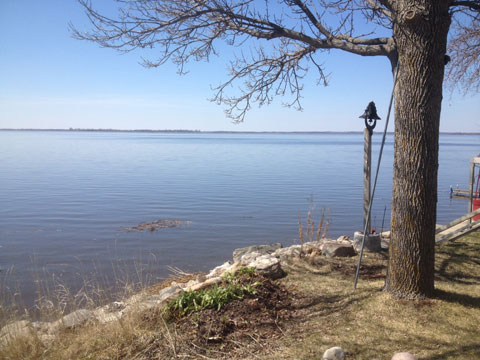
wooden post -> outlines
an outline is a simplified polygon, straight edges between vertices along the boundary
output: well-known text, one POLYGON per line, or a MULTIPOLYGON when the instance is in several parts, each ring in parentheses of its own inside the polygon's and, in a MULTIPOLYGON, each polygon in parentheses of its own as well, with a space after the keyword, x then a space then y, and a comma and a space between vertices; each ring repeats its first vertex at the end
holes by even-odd
POLYGON ((371 133, 369 129, 365 128, 364 131, 364 206, 363 204, 364 212, 364 229, 366 224, 367 233, 364 235, 368 235, 370 232, 370 217, 368 217, 368 212, 371 196, 371 133))

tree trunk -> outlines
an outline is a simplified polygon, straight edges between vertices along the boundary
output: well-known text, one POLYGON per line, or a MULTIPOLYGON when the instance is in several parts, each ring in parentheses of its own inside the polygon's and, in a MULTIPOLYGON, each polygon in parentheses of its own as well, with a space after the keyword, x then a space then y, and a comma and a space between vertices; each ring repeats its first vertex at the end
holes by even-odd
POLYGON ((448 8, 449 1, 439 0, 407 1, 397 1, 395 12, 398 19, 394 27, 394 37, 396 44, 399 64, 397 84, 395 90, 395 125, 394 170, 391 227, 391 240, 389 250, 388 274, 385 285, 385 290, 397 296, 408 298, 428 297, 433 295, 434 287, 434 257, 437 191, 438 148, 439 128, 447 35, 450 23, 448 8))

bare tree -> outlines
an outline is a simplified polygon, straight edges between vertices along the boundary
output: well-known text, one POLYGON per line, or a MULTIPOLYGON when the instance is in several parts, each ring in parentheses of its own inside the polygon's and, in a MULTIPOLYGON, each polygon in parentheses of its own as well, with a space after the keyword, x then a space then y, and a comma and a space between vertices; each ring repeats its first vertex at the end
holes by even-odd
POLYGON ((454 33, 448 45, 448 49, 451 59, 451 63, 447 75, 452 86, 458 85, 466 92, 470 91, 477 92, 480 90, 480 2, 476 4, 471 4, 465 9, 460 9, 456 10, 456 16, 453 22, 453 27, 454 33))
POLYGON ((80 0, 93 27, 87 34, 73 29, 75 38, 95 42, 101 46, 122 51, 132 51, 139 48, 153 48, 158 50, 158 58, 143 61, 146 67, 157 67, 170 60, 177 65, 180 73, 190 60, 208 60, 217 50, 220 42, 249 52, 239 54, 230 65, 228 79, 216 88, 214 99, 226 105, 228 115, 238 121, 243 120, 252 103, 267 104, 278 95, 290 95, 289 105, 299 108, 303 77, 311 69, 317 72, 319 83, 327 82, 324 70, 318 59, 319 52, 337 49, 363 56, 384 56, 391 62, 393 71, 398 68, 398 78, 395 90, 395 148, 389 271, 384 290, 401 297, 419 297, 432 296, 434 289, 434 243, 436 211, 439 126, 447 40, 452 16, 460 9, 471 14, 478 14, 479 1, 423 0, 202 0, 119 0, 118 16, 108 16, 96 11, 88 0, 80 0), (240 90, 232 85, 240 83, 240 90))

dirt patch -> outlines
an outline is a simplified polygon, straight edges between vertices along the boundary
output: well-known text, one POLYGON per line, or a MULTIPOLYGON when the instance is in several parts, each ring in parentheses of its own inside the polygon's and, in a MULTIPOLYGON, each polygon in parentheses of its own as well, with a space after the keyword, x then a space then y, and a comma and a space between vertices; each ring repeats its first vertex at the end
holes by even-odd
POLYGON ((278 283, 256 274, 255 276, 242 279, 247 284, 257 283, 255 294, 245 296, 244 300, 234 300, 223 306, 220 310, 209 308, 194 312, 185 317, 172 319, 176 334, 182 334, 183 341, 189 342, 200 356, 215 353, 215 358, 228 358, 232 351, 237 353, 256 351, 260 350, 267 341, 277 339, 283 335, 283 328, 288 320, 293 316, 298 300, 295 295, 290 292, 278 283))
POLYGON ((180 220, 176 219, 160 219, 153 222, 144 223, 131 227, 122 227, 121 230, 132 232, 143 232, 148 231, 153 232, 160 229, 169 228, 176 228, 182 226, 187 226, 191 224, 191 221, 180 220))

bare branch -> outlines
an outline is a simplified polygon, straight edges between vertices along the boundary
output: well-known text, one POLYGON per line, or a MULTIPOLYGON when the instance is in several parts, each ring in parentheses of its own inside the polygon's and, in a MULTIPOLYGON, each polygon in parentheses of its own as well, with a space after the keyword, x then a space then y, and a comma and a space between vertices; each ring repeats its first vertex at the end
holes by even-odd
POLYGON ((89 0, 78 0, 83 7, 92 25, 92 31, 83 34, 71 25, 74 38, 96 42, 101 46, 125 52, 146 48, 160 50, 158 58, 143 60, 146 67, 157 67, 170 60, 177 65, 179 73, 184 73, 186 64, 191 60, 208 60, 211 55, 217 54, 217 45, 221 40, 231 46, 245 46, 248 39, 257 39, 259 44, 266 40, 265 46, 255 50, 256 57, 248 59, 242 56, 236 59, 230 69, 230 79, 216 88, 215 100, 228 106, 227 114, 237 120, 243 119, 252 102, 256 102, 260 105, 271 102, 274 96, 288 94, 294 99, 287 104, 301 109, 300 101, 302 86, 301 81, 311 62, 319 75, 319 82, 327 83, 322 67, 315 62, 313 55, 319 51, 337 49, 364 56, 390 56, 395 49, 392 39, 384 37, 373 37, 355 34, 353 19, 355 12, 369 9, 374 16, 385 17, 389 10, 380 6, 384 1, 366 0, 340 0, 331 3, 325 9, 353 5, 352 1, 359 2, 347 16, 340 17, 336 28, 323 23, 329 17, 321 15, 312 7, 307 6, 307 1, 295 0, 283 0, 284 6, 273 6, 267 1, 263 4, 254 0, 119 0, 119 11, 117 17, 108 17, 93 9, 89 0), (229 97, 224 93, 233 83, 243 81, 244 87, 242 93, 229 97))
POLYGON ((480 13, 473 14, 463 13, 461 21, 457 19, 454 24, 454 28, 455 34, 448 44, 448 49, 451 60, 447 73, 447 79, 452 87, 460 86, 465 93, 471 91, 478 92, 480 89, 480 13))
MULTIPOLYGON (((369 5, 371 9, 374 13, 378 12, 391 19, 392 18, 392 14, 390 10, 388 10, 384 7, 380 6, 375 0, 365 0, 369 5)), ((385 6, 386 6, 387 2, 385 1, 379 1, 379 3, 385 6)))
POLYGON ((480 11, 480 1, 478 0, 472 0, 470 1, 452 1, 451 6, 461 6, 466 7, 472 10, 480 11))

